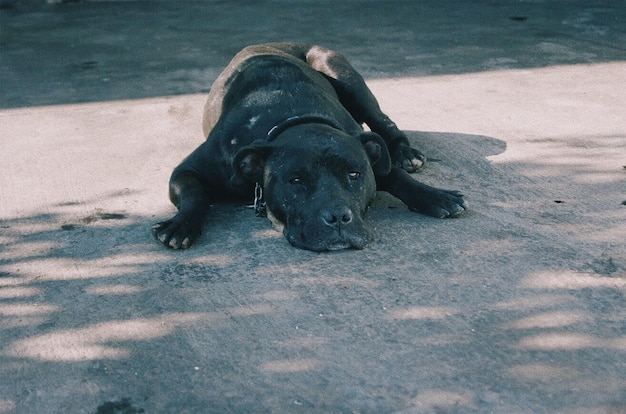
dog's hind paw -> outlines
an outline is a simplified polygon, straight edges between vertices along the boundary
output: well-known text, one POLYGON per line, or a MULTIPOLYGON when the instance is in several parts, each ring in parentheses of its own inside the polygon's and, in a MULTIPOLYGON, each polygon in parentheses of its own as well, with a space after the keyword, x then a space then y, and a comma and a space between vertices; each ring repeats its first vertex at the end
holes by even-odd
POLYGON ((405 145, 399 145, 393 152, 391 155, 392 157, 392 162, 397 166, 401 168, 410 173, 416 172, 418 170, 423 167, 426 161, 426 156, 418 150, 409 146, 405 145))

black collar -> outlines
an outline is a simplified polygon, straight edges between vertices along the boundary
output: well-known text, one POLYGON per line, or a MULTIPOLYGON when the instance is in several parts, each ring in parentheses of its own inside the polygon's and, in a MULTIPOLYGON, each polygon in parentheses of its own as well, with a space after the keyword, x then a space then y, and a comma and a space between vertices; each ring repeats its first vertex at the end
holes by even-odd
POLYGON ((341 129, 337 122, 327 117, 318 115, 301 115, 290 117, 274 126, 268 131, 266 139, 267 143, 275 139, 283 132, 287 129, 297 125, 308 124, 324 124, 336 129, 341 129))

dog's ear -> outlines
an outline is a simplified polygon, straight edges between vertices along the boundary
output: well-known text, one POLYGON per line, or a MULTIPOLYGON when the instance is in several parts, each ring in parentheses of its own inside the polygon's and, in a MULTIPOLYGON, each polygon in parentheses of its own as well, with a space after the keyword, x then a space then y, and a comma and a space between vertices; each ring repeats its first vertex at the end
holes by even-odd
POLYGON ((232 162, 232 166, 235 173, 231 178, 231 182, 234 184, 239 184, 246 181, 256 182, 262 184, 265 165, 265 161, 271 150, 271 146, 264 143, 262 144, 253 144, 243 148, 237 152, 232 162))
POLYGON ((373 170, 375 174, 384 176, 390 173, 391 167, 391 161, 389 152, 387 146, 381 136, 372 132, 362 132, 357 135, 361 142, 369 158, 373 170))

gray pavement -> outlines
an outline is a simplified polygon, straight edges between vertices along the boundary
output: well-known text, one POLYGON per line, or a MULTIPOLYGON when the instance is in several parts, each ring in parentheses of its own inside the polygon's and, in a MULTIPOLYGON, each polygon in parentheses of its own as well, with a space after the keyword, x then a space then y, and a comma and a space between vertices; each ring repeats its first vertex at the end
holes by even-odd
POLYGON ((0 401, 1 413, 626 413, 626 63, 626 8, 622 1, 340 1, 177 2, 1 0, 0 5, 0 401), (240 204, 215 205, 201 238, 189 251, 168 251, 151 239, 150 225, 175 211, 167 199, 167 181, 172 168, 201 141, 200 114, 209 85, 232 55, 245 44, 281 40, 313 41, 342 51, 364 75, 385 111, 433 161, 415 177, 432 185, 463 190, 472 208, 460 219, 439 220, 414 214, 386 194, 380 194, 367 216, 375 237, 367 250, 322 254, 293 249, 268 223, 240 204))

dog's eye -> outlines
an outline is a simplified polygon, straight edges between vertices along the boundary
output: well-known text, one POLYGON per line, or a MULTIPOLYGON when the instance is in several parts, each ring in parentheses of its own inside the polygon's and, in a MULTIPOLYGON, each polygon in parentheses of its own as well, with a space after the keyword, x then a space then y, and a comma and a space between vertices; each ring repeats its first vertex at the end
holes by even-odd
POLYGON ((289 182, 294 185, 303 184, 303 182, 301 178, 299 177, 293 177, 289 182))
POLYGON ((361 173, 357 172, 350 172, 348 175, 349 179, 352 181, 357 180, 361 175, 361 173))

